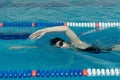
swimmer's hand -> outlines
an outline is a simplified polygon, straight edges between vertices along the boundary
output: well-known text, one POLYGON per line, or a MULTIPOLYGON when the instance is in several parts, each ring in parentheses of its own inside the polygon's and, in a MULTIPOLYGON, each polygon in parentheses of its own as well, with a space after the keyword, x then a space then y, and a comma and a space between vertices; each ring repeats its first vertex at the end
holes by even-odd
POLYGON ((10 49, 8 50, 14 50, 26 48, 39 48, 36 46, 12 46, 8 48, 10 49))
POLYGON ((39 30, 33 33, 28 37, 31 39, 38 39, 42 37, 44 34, 45 36, 46 30, 44 29, 40 29, 42 30, 39 30))

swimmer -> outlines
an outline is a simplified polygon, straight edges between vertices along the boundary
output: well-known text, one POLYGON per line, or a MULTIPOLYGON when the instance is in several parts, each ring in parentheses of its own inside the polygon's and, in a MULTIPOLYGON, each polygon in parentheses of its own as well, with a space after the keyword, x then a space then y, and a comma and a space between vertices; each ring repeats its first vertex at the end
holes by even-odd
POLYGON ((115 50, 116 49, 115 45, 113 48, 102 48, 88 44, 80 40, 79 38, 69 27, 65 26, 56 26, 54 27, 46 28, 39 30, 35 32, 28 37, 31 39, 39 39, 47 33, 54 32, 64 32, 66 35, 70 40, 70 42, 65 41, 65 40, 58 37, 54 38, 50 40, 50 44, 56 47, 63 48, 74 48, 78 50, 83 51, 90 52, 96 54, 103 52, 108 52, 112 50, 115 50))

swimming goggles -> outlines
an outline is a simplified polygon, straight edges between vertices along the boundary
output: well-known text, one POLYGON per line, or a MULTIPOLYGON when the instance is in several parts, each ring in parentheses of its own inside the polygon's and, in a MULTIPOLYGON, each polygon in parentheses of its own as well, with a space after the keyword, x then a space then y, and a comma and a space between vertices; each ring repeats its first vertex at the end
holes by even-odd
POLYGON ((63 41, 60 41, 58 45, 61 47, 63 46, 63 41))

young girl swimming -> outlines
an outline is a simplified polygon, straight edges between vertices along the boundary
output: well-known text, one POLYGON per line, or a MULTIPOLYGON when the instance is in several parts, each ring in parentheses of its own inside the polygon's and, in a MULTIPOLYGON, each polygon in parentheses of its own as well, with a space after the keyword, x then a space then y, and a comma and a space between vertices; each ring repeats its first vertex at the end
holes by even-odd
MULTIPOLYGON (((50 44, 56 47, 63 48, 74 48, 80 51, 84 51, 89 52, 96 54, 103 52, 108 52, 112 50, 120 50, 120 48, 118 48, 118 45, 111 48, 102 48, 88 44, 80 40, 79 38, 69 27, 65 26, 56 26, 54 27, 46 28, 39 30, 35 32, 28 37, 31 39, 39 39, 47 33, 56 32, 64 32, 65 34, 70 40, 69 42, 65 41, 65 40, 58 37, 56 37, 50 40, 50 44)), ((8 49, 14 50, 13 49, 31 48, 38 48, 35 46, 13 46, 8 49)))

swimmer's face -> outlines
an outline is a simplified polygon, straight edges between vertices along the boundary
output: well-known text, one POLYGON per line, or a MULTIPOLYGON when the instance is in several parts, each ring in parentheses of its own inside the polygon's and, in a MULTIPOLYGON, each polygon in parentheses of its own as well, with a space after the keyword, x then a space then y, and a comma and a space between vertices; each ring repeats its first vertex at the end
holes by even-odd
POLYGON ((68 48, 69 46, 69 44, 63 41, 59 41, 54 45, 57 47, 64 48, 68 48))

